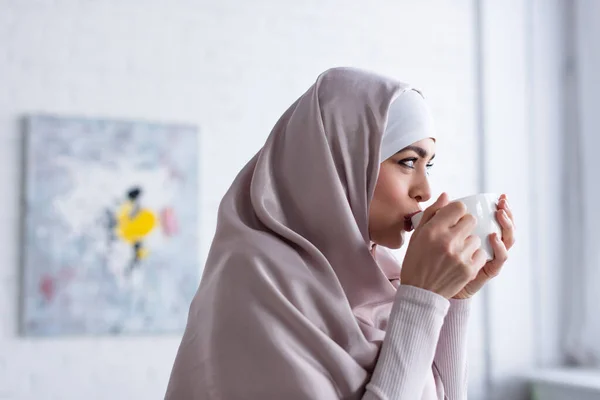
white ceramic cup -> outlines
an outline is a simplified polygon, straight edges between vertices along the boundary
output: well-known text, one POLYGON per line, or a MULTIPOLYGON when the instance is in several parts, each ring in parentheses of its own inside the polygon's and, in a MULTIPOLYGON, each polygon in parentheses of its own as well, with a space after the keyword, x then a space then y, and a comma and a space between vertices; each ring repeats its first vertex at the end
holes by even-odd
MULTIPOLYGON (((477 220, 477 224, 473 232, 476 235, 481 239, 482 248, 486 255, 488 262, 494 258, 493 249, 489 240, 489 235, 495 232, 501 238, 501 228, 496 218, 495 214, 497 210, 499 196, 491 193, 484 193, 469 196, 451 201, 454 202, 461 202, 466 205, 468 213, 474 216, 477 220)), ((412 224, 416 229, 423 215, 423 212, 412 216, 412 224)))

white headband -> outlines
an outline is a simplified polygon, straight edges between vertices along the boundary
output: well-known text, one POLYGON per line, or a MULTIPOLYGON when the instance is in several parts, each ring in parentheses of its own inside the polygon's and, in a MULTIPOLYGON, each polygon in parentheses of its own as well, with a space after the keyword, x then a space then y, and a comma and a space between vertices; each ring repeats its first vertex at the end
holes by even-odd
POLYGON ((429 108, 421 94, 415 90, 408 90, 396 98, 390 105, 387 123, 383 136, 380 155, 380 161, 382 162, 407 146, 426 138, 435 138, 436 134, 433 119, 429 108))

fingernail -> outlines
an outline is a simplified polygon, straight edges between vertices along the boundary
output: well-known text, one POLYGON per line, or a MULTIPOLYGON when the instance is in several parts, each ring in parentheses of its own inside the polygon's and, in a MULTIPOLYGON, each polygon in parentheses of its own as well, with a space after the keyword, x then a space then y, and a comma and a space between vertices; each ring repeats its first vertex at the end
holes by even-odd
POLYGON ((495 234, 495 239, 498 243, 499 242, 501 241, 499 235, 497 234, 495 234))

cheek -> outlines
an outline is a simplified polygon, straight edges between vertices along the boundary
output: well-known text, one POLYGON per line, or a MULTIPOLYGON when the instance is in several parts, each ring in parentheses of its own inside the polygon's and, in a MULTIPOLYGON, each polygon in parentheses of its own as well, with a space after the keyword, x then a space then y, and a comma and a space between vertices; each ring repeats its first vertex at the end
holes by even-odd
POLYGON ((408 197, 404 180, 402 174, 399 172, 390 171, 390 167, 381 171, 375 190, 373 202, 374 212, 388 218, 392 217, 396 214, 402 214, 402 205, 407 197, 408 197))

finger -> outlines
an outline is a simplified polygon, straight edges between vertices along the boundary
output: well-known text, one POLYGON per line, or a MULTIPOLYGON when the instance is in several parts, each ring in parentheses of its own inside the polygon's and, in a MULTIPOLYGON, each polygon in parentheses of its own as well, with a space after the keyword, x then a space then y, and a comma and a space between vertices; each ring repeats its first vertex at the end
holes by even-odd
POLYGON ((487 257, 486 254, 482 248, 478 248, 474 254, 473 255, 472 260, 472 264, 475 273, 479 274, 481 269, 485 266, 487 261, 487 257))
MULTIPOLYGON (((484 285, 491 279, 484 271, 484 267, 480 268, 475 276, 475 278, 468 283, 465 288, 469 293, 475 293, 479 292, 484 285)), ((485 259, 485 254, 482 254, 484 261, 485 259)))
POLYGON ((509 250, 513 245, 515 241, 514 229, 514 225, 504 210, 499 210, 496 217, 502 229, 502 240, 506 246, 509 250))
POLYGON ((514 216, 507 199, 503 198, 499 201, 498 205, 498 209, 500 210, 504 210, 513 224, 514 227, 514 216))
POLYGON ((485 265, 483 268, 484 273, 490 278, 492 278, 498 275, 502 267, 508 259, 508 250, 504 243, 500 239, 497 234, 493 233, 489 238, 492 248, 494 252, 494 259, 485 265))
POLYGON ((449 203, 448 195, 444 191, 438 198, 435 203, 434 203, 425 210, 419 226, 423 226, 424 225, 435 216, 438 211, 449 203))
POLYGON ((481 248, 481 239, 476 235, 470 235, 465 239, 463 252, 466 255, 465 260, 472 262, 476 252, 481 248))
POLYGON ((435 216, 436 222, 449 227, 454 227, 458 223, 461 218, 467 214, 467 208, 465 204, 461 202, 453 202, 448 204, 442 208, 437 212, 435 216))
POLYGON ((473 215, 469 214, 465 214, 452 228, 453 233, 458 236, 462 238, 467 238, 473 231, 477 225, 477 219, 473 215))

